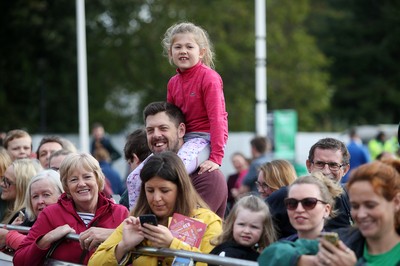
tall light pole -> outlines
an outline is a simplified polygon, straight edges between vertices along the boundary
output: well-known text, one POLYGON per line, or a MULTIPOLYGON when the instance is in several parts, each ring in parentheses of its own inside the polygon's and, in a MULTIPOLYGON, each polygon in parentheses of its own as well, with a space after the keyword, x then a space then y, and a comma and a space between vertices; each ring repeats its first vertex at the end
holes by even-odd
POLYGON ((255 63, 256 61, 256 127, 256 131, 257 135, 263 136, 267 137, 267 62, 266 58, 267 54, 266 39, 266 5, 265 0, 255 0, 255 28, 256 50, 255 63))
POLYGON ((85 0, 76 0, 76 25, 77 39, 78 61, 78 86, 79 108, 79 150, 83 152, 89 152, 89 120, 87 88, 87 73, 86 50, 86 30, 85 7, 85 0))
POLYGON ((88 104, 87 81, 87 67, 86 50, 85 9, 85 0, 76 0, 77 34, 77 40, 78 62, 78 90, 79 112, 79 132, 80 146, 79 150, 83 152, 89 152, 89 141, 88 118, 88 104))

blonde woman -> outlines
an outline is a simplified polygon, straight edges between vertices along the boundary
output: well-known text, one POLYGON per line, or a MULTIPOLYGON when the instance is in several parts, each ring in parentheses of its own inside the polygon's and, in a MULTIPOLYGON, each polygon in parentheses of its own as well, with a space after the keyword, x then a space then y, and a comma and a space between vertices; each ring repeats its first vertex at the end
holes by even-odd
POLYGON ((340 196, 343 190, 340 185, 322 174, 321 172, 315 172, 310 175, 301 177, 295 180, 288 188, 288 197, 284 200, 287 210, 290 222, 298 233, 283 240, 276 242, 264 249, 258 260, 260 265, 296 265, 297 261, 305 258, 301 255, 316 253, 318 249, 318 241, 316 241, 324 228, 326 221, 335 216, 336 212, 334 207, 336 198, 340 196))
POLYGON ((258 191, 263 198, 267 198, 271 193, 281 188, 281 187, 288 186, 296 180, 297 176, 296 172, 293 166, 290 162, 286 160, 278 159, 264 164, 259 168, 259 172, 256 184, 258 191))
POLYGON ((24 211, 25 203, 24 205, 26 192, 30 179, 43 169, 42 168, 37 160, 27 159, 17 159, 7 168, 4 174, 1 178, 0 183, 2 190, 1 199, 7 202, 7 208, 2 223, 9 224, 15 223, 19 224, 24 220, 23 217, 18 217, 20 212, 20 211, 24 211))
MULTIPOLYGON (((1 178, 4 174, 7 168, 12 162, 11 158, 8 152, 5 148, 0 146, 0 176, 1 178)), ((7 202, 1 199, 1 196, 0 199, 0 221, 2 221, 7 207, 7 202)))

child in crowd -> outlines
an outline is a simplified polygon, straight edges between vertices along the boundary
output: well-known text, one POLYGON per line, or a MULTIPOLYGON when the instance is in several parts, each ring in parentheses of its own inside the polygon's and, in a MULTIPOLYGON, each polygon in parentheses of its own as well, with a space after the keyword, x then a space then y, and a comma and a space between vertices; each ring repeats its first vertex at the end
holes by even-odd
POLYGON ((211 254, 247 260, 256 261, 261 251, 276 240, 277 236, 273 223, 271 214, 268 205, 260 198, 254 195, 250 195, 242 198, 236 202, 232 210, 224 222, 223 229, 223 233, 211 242, 217 246, 209 253, 211 254))
POLYGON ((199 26, 185 22, 171 26, 166 32, 162 44, 164 49, 164 53, 168 56, 169 62, 177 67, 177 73, 169 80, 167 88, 167 101, 179 107, 185 115, 186 127, 185 144, 180 150, 178 154, 183 160, 189 173, 193 172, 200 166, 199 174, 208 171, 210 172, 216 169, 221 165, 228 134, 227 113, 225 109, 225 101, 223 91, 223 83, 219 74, 213 69, 214 65, 214 55, 211 42, 206 31, 199 26), (210 144, 211 150, 206 148, 210 144))
MULTIPOLYGON (((171 64, 177 66, 177 74, 168 81, 167 101, 179 107, 185 116, 186 132, 183 145, 177 153, 182 160, 188 173, 192 174, 199 168, 198 174, 218 169, 221 164, 228 135, 227 113, 225 109, 225 101, 223 91, 223 83, 219 74, 212 69, 214 56, 211 43, 205 30, 191 23, 180 23, 172 26, 166 31, 162 44, 171 64)), ((141 183, 139 174, 144 164, 141 164, 127 176, 127 186, 130 210, 134 207, 138 197, 141 183)))

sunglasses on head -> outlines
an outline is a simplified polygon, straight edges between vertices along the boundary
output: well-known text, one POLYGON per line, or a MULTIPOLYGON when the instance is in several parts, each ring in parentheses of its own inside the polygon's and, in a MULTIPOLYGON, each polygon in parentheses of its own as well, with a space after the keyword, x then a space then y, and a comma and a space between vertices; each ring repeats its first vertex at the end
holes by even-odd
POLYGON ((292 198, 288 198, 284 199, 284 203, 287 209, 290 210, 296 210, 298 206, 299 203, 301 203, 303 208, 306 210, 310 210, 314 209, 317 203, 320 202, 324 204, 328 204, 327 203, 323 201, 316 198, 308 197, 309 198, 304 198, 300 200, 299 200, 292 198))

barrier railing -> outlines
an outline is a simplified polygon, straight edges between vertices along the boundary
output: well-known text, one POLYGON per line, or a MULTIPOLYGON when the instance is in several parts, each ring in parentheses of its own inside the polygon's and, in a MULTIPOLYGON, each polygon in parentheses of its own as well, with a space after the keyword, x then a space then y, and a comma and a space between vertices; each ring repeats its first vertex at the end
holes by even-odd
MULTIPOLYGON (((165 248, 145 247, 141 247, 134 251, 131 252, 138 255, 154 256, 171 257, 176 257, 191 258, 195 262, 204 262, 210 264, 225 266, 258 266, 257 262, 227 257, 221 257, 216 255, 180 250, 165 248)), ((68 262, 61 261, 53 259, 49 259, 46 261, 46 265, 53 266, 83 266, 80 264, 76 264, 68 262)), ((22 226, 0 224, 0 228, 5 228, 9 230, 16 230, 22 233, 28 233, 30 228, 22 226)), ((12 266, 12 256, 0 252, 0 265, 8 266, 12 266)), ((79 239, 79 234, 68 234, 65 238, 78 241, 79 239)))

